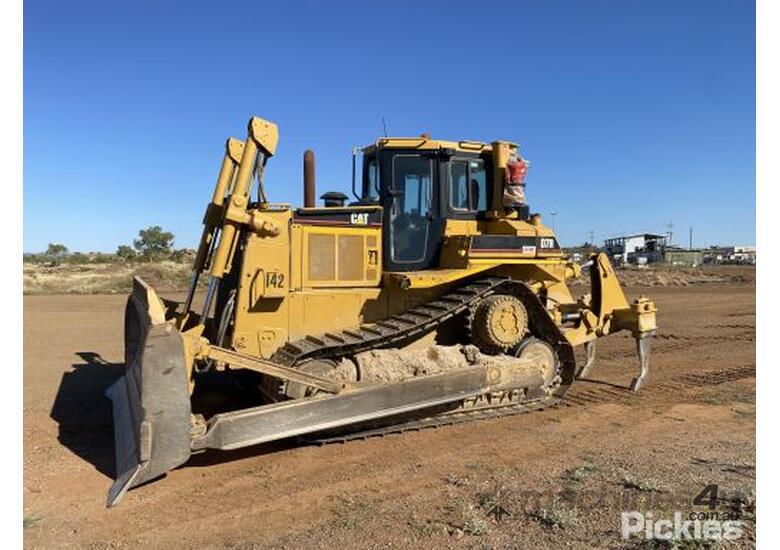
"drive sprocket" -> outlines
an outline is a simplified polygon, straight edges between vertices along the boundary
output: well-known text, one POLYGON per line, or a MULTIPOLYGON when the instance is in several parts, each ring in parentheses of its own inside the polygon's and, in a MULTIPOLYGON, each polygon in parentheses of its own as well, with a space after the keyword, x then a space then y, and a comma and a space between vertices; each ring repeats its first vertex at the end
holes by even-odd
POLYGON ((528 329, 528 314, 524 305, 517 297, 504 294, 490 295, 479 303, 472 313, 470 326, 473 342, 483 353, 494 354, 505 353, 514 347, 522 340, 528 329))

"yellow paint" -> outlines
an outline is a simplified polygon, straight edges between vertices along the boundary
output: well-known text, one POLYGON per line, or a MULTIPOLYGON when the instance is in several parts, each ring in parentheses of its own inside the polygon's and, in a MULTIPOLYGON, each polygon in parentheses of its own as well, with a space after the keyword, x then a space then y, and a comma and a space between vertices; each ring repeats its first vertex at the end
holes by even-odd
MULTIPOLYGON (((472 239, 482 234, 524 237, 555 237, 536 214, 529 222, 518 219, 515 213, 506 213, 500 203, 506 161, 517 151, 517 145, 509 142, 444 141, 427 138, 380 138, 364 152, 396 148, 425 150, 450 149, 493 157, 494 171, 492 215, 483 220, 446 220, 439 264, 435 269, 403 273, 382 273, 382 227, 368 226, 364 208, 302 209, 310 216, 294 218, 293 209, 285 205, 250 205, 249 195, 258 154, 268 157, 276 152, 279 131, 274 124, 255 117, 250 120, 246 141, 228 139, 224 160, 206 216, 195 271, 202 272, 209 249, 215 248, 208 268, 212 276, 225 279, 235 261, 238 275, 234 321, 229 346, 246 355, 268 358, 286 342, 310 335, 356 328, 362 323, 378 321, 433 299, 467 281, 483 276, 504 276, 523 282, 537 295, 570 344, 578 345, 618 330, 629 330, 636 335, 655 330, 655 304, 644 298, 629 305, 606 255, 595 256, 598 292, 596 305, 585 299, 573 300, 566 280, 579 275, 579 266, 568 261, 560 251, 537 250, 529 252, 471 250, 472 239), (329 223, 316 215, 318 211, 350 215, 349 224, 329 223), (562 320, 574 314, 579 320, 564 328, 562 320), (218 244, 213 242, 216 228, 221 230, 218 244)), ((180 315, 187 357, 195 357, 204 326, 195 315, 187 312, 180 315)), ((165 308, 151 289, 141 289, 153 322, 165 321, 165 308)))

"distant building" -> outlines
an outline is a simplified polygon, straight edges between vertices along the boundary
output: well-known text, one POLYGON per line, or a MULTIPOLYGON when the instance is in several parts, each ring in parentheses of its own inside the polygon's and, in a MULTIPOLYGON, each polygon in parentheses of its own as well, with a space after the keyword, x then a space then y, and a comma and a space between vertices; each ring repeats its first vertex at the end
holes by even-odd
POLYGON ((704 263, 723 264, 756 264, 756 250, 755 246, 739 246, 727 247, 713 246, 703 251, 704 252, 704 263))
POLYGON ((606 240, 603 250, 614 264, 619 265, 625 263, 640 265, 661 262, 674 265, 697 266, 707 263, 716 264, 747 264, 756 265, 756 246, 735 246, 731 247, 713 246, 706 249, 689 249, 668 244, 664 235, 648 233, 640 233, 611 238, 606 240))
POLYGON ((704 251, 697 249, 687 249, 669 246, 664 249, 663 256, 663 262, 674 265, 697 266, 704 263, 704 251))
POLYGON ((734 254, 734 247, 711 246, 703 251, 703 262, 706 263, 718 264, 723 263, 727 263, 732 255, 734 254))
POLYGON ((756 250, 755 246, 734 246, 734 252, 730 258, 733 263, 748 264, 756 264, 756 250))
POLYGON ((663 250, 666 245, 666 239, 665 235, 646 233, 628 235, 605 240, 604 250, 613 262, 617 264, 631 262, 636 263, 651 263, 663 260, 663 250))

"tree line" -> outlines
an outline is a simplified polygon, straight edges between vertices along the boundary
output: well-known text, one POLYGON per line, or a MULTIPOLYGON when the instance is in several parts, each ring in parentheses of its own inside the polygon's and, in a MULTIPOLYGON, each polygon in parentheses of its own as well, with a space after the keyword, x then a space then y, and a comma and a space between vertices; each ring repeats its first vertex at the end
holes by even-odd
POLYGON ((138 238, 134 239, 131 245, 123 244, 118 246, 115 253, 92 253, 72 252, 62 243, 49 243, 46 251, 41 253, 25 254, 24 261, 42 263, 110 263, 119 261, 128 262, 149 262, 165 260, 182 261, 193 253, 187 249, 174 249, 174 234, 163 230, 161 226, 154 225, 139 231, 138 238))

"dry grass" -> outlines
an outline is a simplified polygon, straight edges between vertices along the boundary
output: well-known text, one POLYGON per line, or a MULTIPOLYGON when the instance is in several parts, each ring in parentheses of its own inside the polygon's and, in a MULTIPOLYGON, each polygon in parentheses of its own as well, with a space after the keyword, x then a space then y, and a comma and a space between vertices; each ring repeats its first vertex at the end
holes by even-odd
MULTIPOLYGON (((121 262, 99 263, 63 263, 58 265, 42 263, 23 263, 23 286, 25 294, 122 294, 130 291, 133 276, 139 275, 159 291, 178 291, 187 289, 192 261, 176 262, 167 260, 154 263, 131 263, 121 262)), ((657 265, 646 269, 622 268, 616 271, 623 284, 633 286, 687 286, 693 284, 735 282, 749 282, 755 279, 755 268, 750 266, 706 266, 702 268, 688 268, 657 265)), ((587 274, 572 282, 574 286, 590 285, 587 274)))
POLYGON ((158 290, 165 291, 183 290, 187 288, 191 267, 190 263, 179 263, 167 261, 157 263, 141 264, 126 263, 62 264, 58 265, 34 263, 24 263, 23 268, 23 289, 25 294, 104 294, 127 293, 131 291, 133 276, 138 275, 158 290))
POLYGON ((666 487, 658 480, 651 478, 640 477, 640 476, 626 472, 624 472, 622 479, 622 483, 625 488, 646 492, 667 492, 666 487))
POLYGON ((528 515, 545 527, 551 529, 565 529, 574 525, 579 521, 575 511, 565 506, 559 502, 555 502, 548 507, 537 508, 531 511, 528 515))
POLYGON ((33 514, 27 515, 29 514, 24 514, 23 521, 23 528, 26 529, 34 525, 43 519, 41 516, 33 514))

